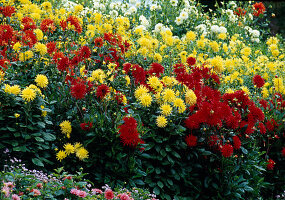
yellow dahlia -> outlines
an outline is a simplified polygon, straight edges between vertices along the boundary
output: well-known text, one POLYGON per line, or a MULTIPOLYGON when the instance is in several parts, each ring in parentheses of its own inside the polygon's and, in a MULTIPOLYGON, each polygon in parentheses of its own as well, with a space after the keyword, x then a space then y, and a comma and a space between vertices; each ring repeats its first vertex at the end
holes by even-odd
POLYGON ((22 92, 22 93, 21 95, 24 100, 28 102, 33 101, 36 97, 36 93, 33 89, 29 88, 25 88, 22 92))
POLYGON ((47 87, 48 83, 48 79, 45 75, 39 74, 38 74, 35 79, 35 81, 39 87, 43 88, 47 87))

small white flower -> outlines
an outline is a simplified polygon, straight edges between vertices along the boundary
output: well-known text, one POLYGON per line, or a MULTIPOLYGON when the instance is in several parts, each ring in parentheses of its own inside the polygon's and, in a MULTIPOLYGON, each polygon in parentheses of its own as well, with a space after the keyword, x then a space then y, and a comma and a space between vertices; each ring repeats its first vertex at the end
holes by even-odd
POLYGON ((257 30, 253 30, 249 33, 253 36, 252 37, 258 38, 260 36, 260 32, 257 30))
POLYGON ((157 4, 153 4, 150 6, 150 10, 153 11, 157 10, 158 8, 157 4))
POLYGON ((220 32, 219 31, 219 26, 218 25, 215 25, 211 26, 211 32, 216 33, 220 32))
POLYGON ((175 23, 178 25, 181 25, 183 23, 183 19, 180 17, 176 17, 175 23))
POLYGON ((129 10, 130 13, 133 14, 137 12, 137 8, 134 6, 132 6, 129 10))
POLYGON ((254 42, 255 42, 259 43, 260 41, 260 39, 258 38, 251 38, 251 41, 254 42))
POLYGON ((186 20, 188 17, 188 13, 184 11, 183 10, 180 14, 180 17, 184 20, 186 20))
POLYGON ((116 10, 112 10, 111 12, 110 10, 110 15, 114 17, 117 17, 118 16, 118 12, 116 10))
POLYGON ((159 33, 164 30, 164 25, 161 23, 159 23, 155 25, 155 28, 153 32, 159 33))
POLYGON ((227 29, 225 27, 221 26, 219 27, 219 31, 217 32, 222 33, 227 33, 227 29))

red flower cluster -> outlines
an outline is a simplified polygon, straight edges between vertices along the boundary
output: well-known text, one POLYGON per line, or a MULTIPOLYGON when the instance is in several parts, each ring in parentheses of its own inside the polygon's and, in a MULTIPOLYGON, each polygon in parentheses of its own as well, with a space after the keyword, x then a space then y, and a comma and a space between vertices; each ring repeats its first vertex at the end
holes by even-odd
POLYGON ((97 99, 98 98, 103 99, 110 91, 110 89, 107 85, 103 84, 99 86, 98 85, 96 92, 97 99))
POLYGON ((93 123, 91 122, 84 123, 86 122, 80 124, 81 129, 85 131, 89 131, 93 126, 93 123))
POLYGON ((81 46, 80 52, 80 56, 86 59, 90 58, 91 54, 91 51, 89 47, 87 46, 83 46, 82 48, 81 46))
POLYGON ((120 138, 124 145, 127 146, 136 147, 139 143, 143 143, 141 139, 139 138, 139 134, 137 130, 137 122, 133 117, 129 117, 125 116, 123 119, 124 123, 118 127, 119 129, 120 138))
POLYGON ((263 87, 265 83, 264 79, 259 75, 255 75, 253 78, 253 84, 257 86, 259 88, 263 87))
POLYGON ((197 137, 191 134, 187 136, 186 136, 185 140, 187 144, 189 147, 193 147, 197 145, 197 137))
POLYGON ((237 136, 233 136, 232 140, 233 138, 233 146, 235 150, 240 149, 241 145, 241 141, 239 137, 237 136))
POLYGON ((8 25, 2 24, 4 25, 0 25, 0 45, 7 45, 7 42, 8 44, 10 40, 12 40, 14 30, 13 29, 10 25, 8 25))
POLYGON ((187 59, 187 63, 190 67, 191 66, 195 65, 196 61, 197 60, 193 57, 188 57, 187 59))
POLYGON ((277 164, 271 159, 270 158, 267 162, 267 169, 269 170, 273 170, 274 169, 274 165, 277 164))
POLYGON ((78 34, 82 33, 82 28, 77 17, 71 15, 71 16, 68 17, 66 21, 66 22, 70 22, 70 24, 74 26, 76 31, 78 34))
POLYGON ((54 33, 52 32, 56 30, 55 24, 54 26, 54 21, 50 19, 43 19, 41 23, 40 27, 43 32, 49 32, 54 33))
POLYGON ((150 75, 154 75, 158 77, 160 77, 160 75, 164 72, 164 68, 161 64, 157 63, 153 63, 152 62, 151 67, 148 71, 147 73, 150 75))
POLYGON ((232 145, 228 144, 227 144, 223 146, 222 145, 221 152, 224 157, 231 157, 233 153, 233 149, 234 150, 232 145))
POLYGON ((23 31, 29 30, 33 30, 37 28, 36 24, 33 20, 32 18, 26 16, 26 17, 23 18, 22 21, 21 20, 23 27, 24 25, 23 31))
POLYGON ((234 15, 235 14, 238 16, 245 16, 246 12, 247 11, 239 7, 235 10, 237 11, 234 11, 234 15))
POLYGON ((254 9, 253 15, 258 17, 259 15, 264 13, 266 9, 263 3, 261 2, 257 3, 256 2, 253 6, 253 11, 254 9))
POLYGON ((269 132, 273 132, 278 125, 276 121, 272 118, 265 123, 266 128, 269 132))
POLYGON ((85 96, 87 92, 87 89, 85 84, 80 81, 78 81, 74 83, 71 87, 71 94, 74 98, 79 99, 83 99, 85 96))
POLYGON ((100 48, 101 47, 103 46, 104 42, 102 38, 100 37, 98 37, 94 39, 95 46, 100 48))
POLYGON ((4 7, 0 6, 0 13, 5 17, 10 17, 13 16, 11 15, 15 13, 15 7, 11 6, 6 6, 4 7))

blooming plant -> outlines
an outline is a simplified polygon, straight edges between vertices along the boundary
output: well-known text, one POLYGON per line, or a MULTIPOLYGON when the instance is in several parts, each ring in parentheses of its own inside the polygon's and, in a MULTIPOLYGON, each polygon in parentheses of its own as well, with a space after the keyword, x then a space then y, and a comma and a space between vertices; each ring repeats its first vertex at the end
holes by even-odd
MULTIPOLYGON (((93 190, 94 194, 71 178, 57 177, 68 189, 50 188, 52 195, 72 199, 88 198, 94 195, 107 199, 136 199, 126 190, 118 193, 111 189, 121 184, 131 188, 137 186, 146 187, 163 199, 217 199, 272 198, 284 191, 284 108, 285 104, 284 69, 284 42, 281 36, 268 36, 266 17, 268 10, 262 2, 230 2, 217 4, 215 11, 205 12, 202 4, 196 1, 178 0, 153 1, 150 5, 134 1, 112 2, 108 0, 96 0, 86 3, 90 8, 70 1, 54 2, 32 2, 28 0, 13 1, 3 0, 0 6, 1 23, 0 28, 0 139, 0 149, 12 156, 22 155, 25 162, 36 165, 47 171, 62 166, 75 174, 82 166, 88 173, 87 177, 100 185, 107 183, 110 187, 93 190)), ((38 187, 32 187, 23 194, 37 198, 44 195, 45 183, 38 182, 38 187)), ((13 180, 6 180, 3 189, 11 198, 18 198, 13 191, 20 190, 13 180)), ((2 154, 3 162, 8 154, 2 154)))

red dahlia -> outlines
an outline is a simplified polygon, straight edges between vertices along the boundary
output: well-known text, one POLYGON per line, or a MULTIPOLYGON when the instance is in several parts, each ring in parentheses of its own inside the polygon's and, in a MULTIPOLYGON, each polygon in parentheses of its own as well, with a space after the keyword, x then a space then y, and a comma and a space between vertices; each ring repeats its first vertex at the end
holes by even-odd
POLYGON ((110 89, 107 85, 103 84, 99 86, 98 87, 96 92, 96 96, 101 99, 103 99, 110 91, 110 89))
POLYGON ((193 147, 197 145, 197 137, 191 134, 187 136, 186 135, 185 141, 186 139, 186 142, 189 147, 193 147))
POLYGON ((273 170, 275 163, 272 159, 269 159, 267 162, 267 169, 269 170, 273 170))
POLYGON ((87 91, 86 86, 86 85, 80 82, 76 82, 75 84, 71 86, 71 94, 74 98, 79 99, 83 99, 85 96, 87 91))
POLYGON ((15 7, 11 6, 7 6, 3 7, 0 7, 0 14, 1 12, 4 16, 5 17, 11 17, 13 13, 14 15, 15 11, 15 7))
POLYGON ((50 19, 43 19, 41 23, 40 27, 43 32, 49 32, 53 33, 53 30, 54 32, 56 28, 54 24, 54 21, 50 19))
POLYGON ((85 131, 89 131, 93 126, 93 123, 91 122, 84 123, 86 122, 80 124, 81 129, 85 131))
POLYGON ((87 46, 83 46, 82 48, 81 46, 80 52, 80 56, 87 59, 88 58, 91 56, 91 51, 89 47, 87 46))
POLYGON ((234 150, 232 145, 228 144, 227 144, 223 146, 222 145, 221 151, 223 156, 226 157, 231 157, 233 153, 233 149, 234 150))
POLYGON ((263 87, 264 83, 265 85, 265 80, 259 75, 255 75, 253 78, 253 84, 257 86, 259 88, 263 87))
POLYGON ((104 42, 102 38, 100 37, 96 37, 98 38, 95 38, 94 42, 96 47, 102 47, 104 42))
POLYGON ((153 63, 152 62, 151 67, 148 72, 150 75, 154 75, 153 74, 158 77, 160 77, 160 73, 161 75, 164 71, 164 68, 161 64, 157 63, 153 63))
POLYGON ((139 138, 139 134, 137 130, 137 121, 132 117, 124 117, 123 119, 124 123, 117 128, 119 128, 119 132, 121 140, 122 141, 124 145, 128 146, 135 147, 140 143, 141 143, 141 139, 139 138))
POLYGON ((237 136, 233 136, 232 140, 233 138, 233 143, 234 149, 237 149, 235 150, 240 149, 241 145, 241 142, 239 137, 237 136))
POLYGON ((259 15, 264 13, 266 9, 263 3, 261 2, 257 3, 256 2, 253 6, 254 11, 253 14, 253 15, 258 17, 259 15))
POLYGON ((197 60, 193 57, 188 57, 187 59, 187 63, 190 67, 191 66, 195 65, 196 61, 197 60))

